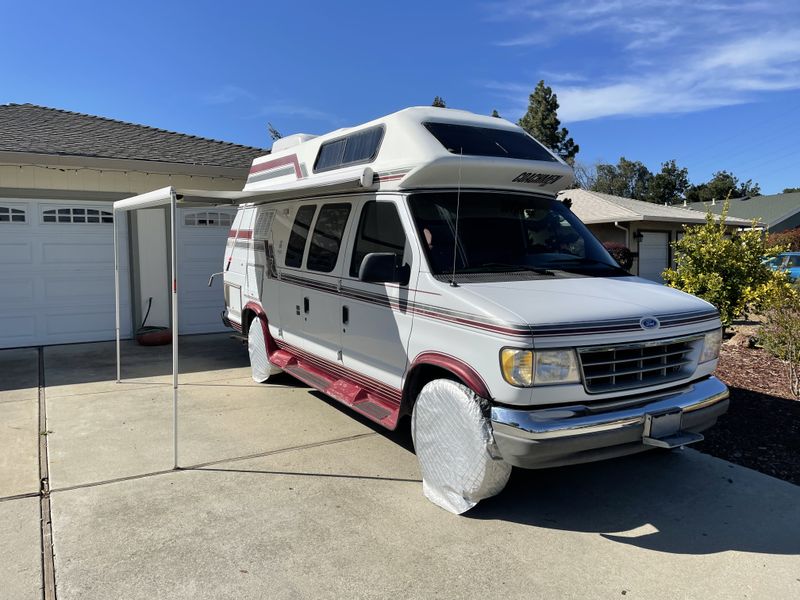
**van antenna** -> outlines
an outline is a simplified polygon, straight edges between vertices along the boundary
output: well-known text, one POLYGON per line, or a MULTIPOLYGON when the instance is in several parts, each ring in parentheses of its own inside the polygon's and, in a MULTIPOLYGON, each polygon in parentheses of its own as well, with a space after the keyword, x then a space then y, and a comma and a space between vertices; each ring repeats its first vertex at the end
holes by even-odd
POLYGON ((451 281, 450 283, 452 287, 458 287, 455 280, 456 264, 458 245, 458 230, 460 207, 460 196, 462 172, 463 147, 460 147, 458 176, 457 195, 454 238, 453 264, 451 281))

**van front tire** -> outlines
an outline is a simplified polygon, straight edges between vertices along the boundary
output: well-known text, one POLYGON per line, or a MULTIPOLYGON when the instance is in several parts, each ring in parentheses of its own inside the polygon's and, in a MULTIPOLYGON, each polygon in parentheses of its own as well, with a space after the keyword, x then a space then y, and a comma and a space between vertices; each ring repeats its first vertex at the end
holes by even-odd
POLYGON ((460 514, 475 506, 481 500, 496 495, 504 489, 511 472, 511 466, 500 457, 494 442, 490 420, 483 411, 481 398, 465 385, 448 379, 437 379, 426 384, 419 393, 413 409, 411 427, 412 437, 423 480, 423 493, 432 502, 452 513, 460 514))
POLYGON ((280 370, 269 362, 263 324, 261 318, 255 317, 251 322, 248 331, 248 349, 252 379, 258 383, 263 383, 267 381, 270 376, 280 373, 280 370))

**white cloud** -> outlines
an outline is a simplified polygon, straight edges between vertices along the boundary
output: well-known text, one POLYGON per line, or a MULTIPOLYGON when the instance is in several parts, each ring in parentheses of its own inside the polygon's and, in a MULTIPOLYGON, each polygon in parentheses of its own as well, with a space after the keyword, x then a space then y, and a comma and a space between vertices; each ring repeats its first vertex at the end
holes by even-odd
POLYGON ((263 105, 260 109, 260 115, 268 117, 280 116, 299 117, 307 119, 335 123, 339 121, 338 117, 330 113, 310 106, 302 105, 290 102, 279 101, 267 105, 263 105))
POLYGON ((252 100, 255 96, 247 90, 238 86, 228 84, 213 92, 206 95, 203 99, 206 104, 215 105, 228 104, 242 100, 252 100))
MULTIPOLYGON (((547 45, 557 52, 559 43, 571 44, 579 35, 584 43, 603 47, 603 61, 589 60, 591 71, 581 71, 566 57, 563 75, 552 65, 540 73, 558 95, 561 119, 566 122, 606 117, 689 112, 755 101, 762 94, 777 91, 800 89, 800 4, 784 0, 768 3, 723 1, 707 4, 693 0, 648 0, 602 1, 578 0, 568 3, 554 3, 541 0, 516 0, 493 4, 491 19, 508 22, 514 34, 496 43, 502 46, 547 45), (521 24, 532 32, 520 31, 521 24)), ((513 98, 519 114, 524 112, 532 84, 493 81, 485 84, 508 102, 513 98)))

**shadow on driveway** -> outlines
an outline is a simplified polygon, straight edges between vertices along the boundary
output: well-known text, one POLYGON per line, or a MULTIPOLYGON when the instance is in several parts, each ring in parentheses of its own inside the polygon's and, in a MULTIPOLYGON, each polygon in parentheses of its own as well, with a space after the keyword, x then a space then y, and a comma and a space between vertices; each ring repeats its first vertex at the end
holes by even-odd
POLYGON ((507 487, 501 495, 483 502, 467 514, 469 518, 507 521, 544 528, 602 534, 606 539, 646 549, 677 554, 706 554, 729 551, 792 555, 800 553, 800 487, 728 463, 691 450, 672 452, 654 451, 609 461, 563 468, 534 471, 515 469, 507 487))

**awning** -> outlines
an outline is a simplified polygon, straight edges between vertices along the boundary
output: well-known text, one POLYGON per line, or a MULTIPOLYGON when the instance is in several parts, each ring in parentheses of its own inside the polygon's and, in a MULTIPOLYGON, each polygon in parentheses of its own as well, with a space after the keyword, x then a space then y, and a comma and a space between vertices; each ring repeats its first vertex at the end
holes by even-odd
POLYGON ((228 191, 185 189, 170 186, 113 202, 114 222, 113 226, 114 240, 115 287, 115 326, 117 382, 121 382, 120 304, 119 256, 117 222, 116 213, 162 206, 170 206, 171 255, 171 269, 172 275, 171 294, 173 385, 173 434, 174 468, 178 469, 178 321, 179 317, 178 304, 177 208, 182 207, 213 206, 234 206, 246 204, 261 204, 292 199, 301 199, 362 191, 374 187, 374 174, 371 168, 349 169, 347 173, 315 176, 312 186, 305 178, 263 191, 228 191))

